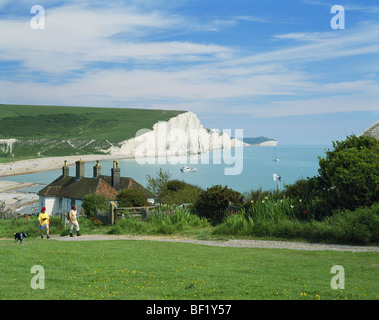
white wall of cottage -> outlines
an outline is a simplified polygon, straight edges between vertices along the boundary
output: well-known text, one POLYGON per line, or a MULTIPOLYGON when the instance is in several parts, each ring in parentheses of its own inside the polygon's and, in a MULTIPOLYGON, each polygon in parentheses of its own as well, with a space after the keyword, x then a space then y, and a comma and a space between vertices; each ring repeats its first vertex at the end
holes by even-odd
POLYGON ((68 198, 62 197, 48 197, 40 196, 39 199, 39 212, 41 212, 42 207, 46 207, 46 212, 50 215, 54 216, 63 213, 65 214, 71 210, 73 199, 77 209, 78 215, 80 215, 82 208, 81 209, 82 204, 82 200, 68 198))

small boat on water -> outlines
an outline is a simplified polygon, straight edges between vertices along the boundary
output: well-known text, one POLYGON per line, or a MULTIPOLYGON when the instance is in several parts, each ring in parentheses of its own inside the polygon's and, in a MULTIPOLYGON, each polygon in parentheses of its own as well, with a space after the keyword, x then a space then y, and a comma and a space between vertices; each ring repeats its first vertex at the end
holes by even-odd
POLYGON ((184 172, 194 172, 198 170, 195 168, 191 168, 187 166, 185 166, 181 168, 181 171, 184 172))
POLYGON ((279 158, 275 157, 274 156, 273 161, 279 161, 279 158))

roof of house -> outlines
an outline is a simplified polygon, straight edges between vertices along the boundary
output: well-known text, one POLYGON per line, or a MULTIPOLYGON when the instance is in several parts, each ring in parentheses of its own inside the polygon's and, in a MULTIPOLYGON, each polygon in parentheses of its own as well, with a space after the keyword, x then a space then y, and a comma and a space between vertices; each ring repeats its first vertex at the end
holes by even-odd
MULTIPOLYGON (((105 194, 109 200, 116 200, 116 195, 120 192, 111 186, 111 176, 106 176, 102 175, 97 178, 91 178, 81 177, 78 181, 75 177, 65 176, 62 175, 51 183, 38 192, 38 196, 53 197, 61 197, 77 199, 83 199, 85 195, 96 193, 97 194, 105 194)), ((141 185, 131 178, 120 177, 120 191, 124 189, 136 189, 144 193, 146 197, 152 197, 151 193, 141 185)))

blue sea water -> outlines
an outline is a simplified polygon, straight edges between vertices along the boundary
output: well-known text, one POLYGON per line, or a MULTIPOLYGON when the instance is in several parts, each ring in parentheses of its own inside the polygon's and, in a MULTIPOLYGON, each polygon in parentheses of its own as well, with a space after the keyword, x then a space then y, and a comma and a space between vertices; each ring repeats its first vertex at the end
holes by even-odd
MULTIPOLYGON (((246 192, 257 189, 270 190, 278 188, 278 182, 273 180, 273 174, 281 175, 281 180, 279 185, 280 189, 286 184, 290 184, 299 179, 318 175, 318 156, 324 157, 326 151, 330 146, 311 145, 313 146, 285 145, 274 147, 247 147, 225 150, 220 150, 200 155, 184 156, 164 158, 132 159, 126 159, 118 160, 122 176, 131 177, 145 187, 147 183, 146 174, 155 177, 160 168, 171 173, 170 179, 178 179, 205 188, 218 184, 230 187, 240 192, 246 192), (197 172, 184 173, 179 169, 187 164, 189 167, 196 168, 197 172), (273 161, 274 156, 279 157, 280 161, 273 161), (228 170, 233 174, 226 174, 228 170)), ((55 170, 44 172, 16 176, 0 177, 0 180, 30 182, 40 184, 31 188, 25 188, 24 192, 38 192, 44 185, 48 184, 61 175, 61 170, 55 170)), ((100 161, 102 174, 107 175, 111 174, 112 161, 100 161)), ((86 177, 92 177, 94 162, 87 162, 85 166, 86 177)), ((70 166, 70 175, 75 177, 75 166, 70 166)))

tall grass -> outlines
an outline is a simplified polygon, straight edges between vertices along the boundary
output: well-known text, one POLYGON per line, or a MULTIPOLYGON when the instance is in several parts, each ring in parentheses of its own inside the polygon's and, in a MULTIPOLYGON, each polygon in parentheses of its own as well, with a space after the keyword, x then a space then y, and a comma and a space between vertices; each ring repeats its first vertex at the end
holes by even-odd
POLYGON ((123 234, 127 233, 140 234, 172 234, 190 230, 206 228, 210 227, 210 223, 204 218, 200 218, 199 216, 192 214, 188 208, 183 208, 175 206, 160 206, 155 213, 152 214, 149 218, 144 221, 140 221, 130 218, 126 218, 119 221, 116 225, 111 227, 108 234, 123 234))
POLYGON ((301 211, 296 210, 292 201, 283 201, 275 204, 274 201, 267 203, 267 201, 254 205, 254 209, 250 212, 243 210, 239 212, 227 214, 223 222, 214 228, 212 233, 219 235, 234 235, 260 237, 266 237, 284 239, 300 239, 315 242, 335 243, 344 244, 358 244, 363 245, 379 243, 379 202, 369 207, 362 207, 352 211, 347 210, 335 212, 333 215, 319 222, 311 217, 298 219, 298 214, 302 215, 301 211))
POLYGON ((303 202, 302 199, 296 199, 285 197, 279 200, 274 198, 270 198, 266 196, 263 200, 251 200, 249 206, 248 204, 247 209, 251 217, 255 220, 274 220, 276 221, 285 219, 308 220, 313 219, 312 207, 307 203, 303 202))

